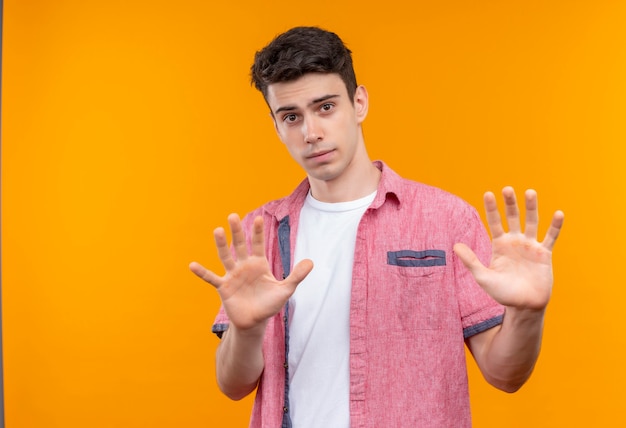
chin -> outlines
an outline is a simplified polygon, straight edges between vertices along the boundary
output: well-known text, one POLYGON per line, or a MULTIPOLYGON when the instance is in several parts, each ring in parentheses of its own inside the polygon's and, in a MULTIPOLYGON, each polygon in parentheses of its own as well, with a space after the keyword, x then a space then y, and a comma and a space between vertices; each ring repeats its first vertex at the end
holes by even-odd
POLYGON ((321 167, 313 170, 308 171, 308 176, 320 181, 331 181, 335 179, 341 175, 341 171, 337 171, 334 167, 333 169, 330 165, 325 165, 321 167))

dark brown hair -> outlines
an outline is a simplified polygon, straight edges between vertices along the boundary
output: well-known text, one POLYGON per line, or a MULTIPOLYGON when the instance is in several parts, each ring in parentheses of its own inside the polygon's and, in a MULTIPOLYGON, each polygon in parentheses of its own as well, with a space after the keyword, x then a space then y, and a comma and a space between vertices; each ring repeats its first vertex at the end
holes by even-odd
POLYGON ((336 34, 317 27, 295 27, 277 36, 264 48, 255 54, 254 62, 251 68, 251 82, 267 99, 267 89, 270 84, 295 80, 308 73, 337 73, 345 83, 349 98, 352 102, 357 86, 356 79, 353 67, 351 52, 336 34))

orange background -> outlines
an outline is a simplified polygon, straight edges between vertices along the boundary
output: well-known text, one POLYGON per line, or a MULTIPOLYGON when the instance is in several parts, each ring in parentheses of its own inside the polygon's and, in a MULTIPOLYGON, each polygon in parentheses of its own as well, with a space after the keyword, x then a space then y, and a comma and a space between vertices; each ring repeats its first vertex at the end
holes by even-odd
POLYGON ((507 395, 488 386, 469 363, 475 427, 613 427, 626 425, 624 406, 626 323, 622 315, 626 291, 619 266, 624 263, 626 100, 626 4, 622 1, 396 1, 377 2, 322 0, 312 3, 241 1, 4 0, 2 110, 2 289, 6 426, 10 428, 193 427, 246 427, 252 399, 234 403, 221 396, 215 385, 213 355, 218 342, 209 330, 219 303, 217 294, 187 271, 192 259, 219 268, 210 233, 231 212, 245 213, 265 201, 286 195, 303 175, 276 138, 262 98, 248 83, 248 69, 254 52, 283 30, 295 25, 320 25, 337 32, 353 50, 358 80, 369 88, 371 106, 364 132, 372 158, 381 158, 401 174, 457 193, 482 210, 481 193, 508 185, 538 189, 544 232, 552 212, 562 208, 566 214, 565 229, 555 249, 556 279, 540 361, 530 382, 517 394, 507 395))

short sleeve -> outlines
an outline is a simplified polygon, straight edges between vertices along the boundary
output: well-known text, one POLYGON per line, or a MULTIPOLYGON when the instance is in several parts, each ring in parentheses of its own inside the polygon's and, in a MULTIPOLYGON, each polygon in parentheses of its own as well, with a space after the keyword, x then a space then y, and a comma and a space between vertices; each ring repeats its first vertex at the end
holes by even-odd
POLYGON ((212 326, 212 332, 214 333, 221 339, 223 334, 228 328, 229 324, 229 320, 223 307, 221 306, 218 313, 212 326))
MULTIPOLYGON (((454 265, 457 291, 459 298, 459 306, 462 322, 464 338, 468 338, 502 323, 505 308, 488 295, 477 283, 470 272, 455 254, 454 259, 454 265)), ((479 216, 475 209, 471 208, 465 222, 459 222, 465 226, 460 234, 460 242, 465 244, 472 249, 482 263, 488 267, 491 259, 491 241, 479 216)))

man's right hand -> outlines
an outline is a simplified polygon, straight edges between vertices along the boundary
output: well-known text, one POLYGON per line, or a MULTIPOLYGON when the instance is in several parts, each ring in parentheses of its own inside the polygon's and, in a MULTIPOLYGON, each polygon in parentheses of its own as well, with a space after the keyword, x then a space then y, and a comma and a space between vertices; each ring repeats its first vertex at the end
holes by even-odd
POLYGON ((265 254, 264 229, 262 216, 254 219, 250 251, 246 242, 246 236, 239 217, 235 214, 230 214, 228 220, 232 236, 232 252, 228 245, 224 228, 215 228, 214 235, 219 257, 226 271, 224 275, 220 276, 196 262, 190 263, 190 268, 193 273, 215 287, 219 294, 224 308, 232 326, 241 332, 252 329, 264 328, 269 318, 279 313, 298 285, 312 270, 313 264, 311 260, 303 260, 296 265, 289 276, 280 282, 272 274, 265 254))

